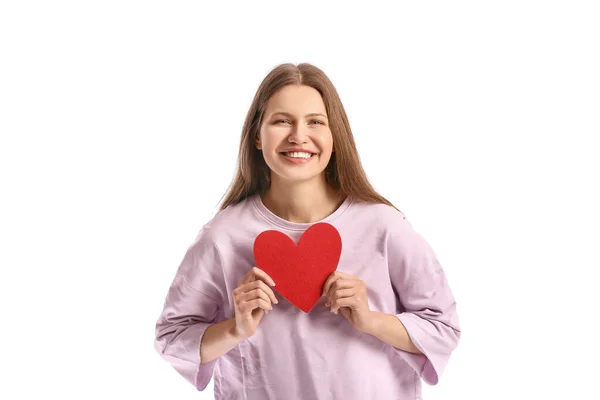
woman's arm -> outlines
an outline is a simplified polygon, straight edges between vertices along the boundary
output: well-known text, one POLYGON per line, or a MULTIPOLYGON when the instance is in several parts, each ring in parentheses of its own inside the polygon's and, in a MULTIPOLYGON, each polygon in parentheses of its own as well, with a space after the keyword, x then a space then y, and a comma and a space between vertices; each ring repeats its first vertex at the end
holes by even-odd
POLYGON ((394 315, 375 311, 371 311, 371 322, 365 332, 401 350, 416 354, 423 354, 413 343, 401 321, 394 315))
POLYGON ((209 326, 203 336, 200 345, 200 356, 201 364, 205 364, 218 358, 232 349, 242 341, 243 339, 235 335, 235 318, 231 318, 209 326))
MULTIPOLYGON (((398 349, 399 354, 419 375, 427 384, 436 385, 449 360, 451 354, 457 346, 461 334, 455 300, 444 272, 435 252, 423 236, 413 229, 409 222, 396 213, 396 220, 388 227, 386 245, 391 283, 397 298, 397 312, 395 316, 407 331, 414 346, 421 350, 422 354, 416 354, 406 350, 398 349)), ((381 330, 389 331, 385 325, 380 325, 381 330)), ((392 320, 386 317, 391 325, 392 320)))

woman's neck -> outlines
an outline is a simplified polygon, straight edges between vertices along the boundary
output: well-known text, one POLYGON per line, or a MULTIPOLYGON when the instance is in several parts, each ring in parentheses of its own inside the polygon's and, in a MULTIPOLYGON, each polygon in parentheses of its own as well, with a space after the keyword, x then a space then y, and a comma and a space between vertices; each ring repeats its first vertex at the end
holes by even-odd
POLYGON ((335 189, 323 182, 316 183, 312 182, 295 183, 292 185, 286 185, 278 184, 276 181, 271 183, 270 187, 265 194, 261 196, 262 201, 266 208, 281 218, 294 223, 311 223, 321 220, 330 215, 338 208, 345 199, 340 190, 335 189))

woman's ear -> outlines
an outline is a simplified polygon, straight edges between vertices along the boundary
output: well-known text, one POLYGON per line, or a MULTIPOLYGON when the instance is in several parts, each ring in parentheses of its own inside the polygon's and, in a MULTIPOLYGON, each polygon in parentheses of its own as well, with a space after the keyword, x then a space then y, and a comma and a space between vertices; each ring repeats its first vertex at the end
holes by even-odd
POLYGON ((255 141, 255 145, 258 150, 262 150, 262 143, 261 145, 260 137, 257 137, 255 141))

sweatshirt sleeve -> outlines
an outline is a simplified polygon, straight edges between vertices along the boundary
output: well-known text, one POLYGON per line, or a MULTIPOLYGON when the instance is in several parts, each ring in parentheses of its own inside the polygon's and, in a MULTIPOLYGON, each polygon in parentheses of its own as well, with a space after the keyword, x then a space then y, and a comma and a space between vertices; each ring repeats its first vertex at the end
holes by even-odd
POLYGON ((418 374, 428 385, 436 385, 443 372, 452 352, 457 346, 461 334, 456 309, 456 303, 441 266, 433 250, 426 240, 420 235, 404 217, 400 216, 396 221, 395 226, 391 227, 387 240, 388 262, 392 286, 399 302, 396 315, 406 329, 413 343, 423 354, 415 354, 394 348, 401 356, 418 374))
POLYGON ((210 325, 221 321, 221 294, 222 270, 217 249, 208 234, 208 228, 203 228, 192 245, 186 251, 168 291, 162 311, 155 325, 155 334, 154 347, 161 357, 170 364, 173 368, 199 391, 204 390, 212 377, 216 360, 200 365, 200 344, 205 331, 210 325))

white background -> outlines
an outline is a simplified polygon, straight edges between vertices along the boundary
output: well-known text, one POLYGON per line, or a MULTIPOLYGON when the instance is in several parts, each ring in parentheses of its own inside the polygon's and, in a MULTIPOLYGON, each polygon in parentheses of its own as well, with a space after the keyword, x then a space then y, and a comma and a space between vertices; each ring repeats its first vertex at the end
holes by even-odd
POLYGON ((365 170, 376 189, 395 204, 435 249, 456 296, 463 335, 437 387, 424 386, 424 399, 600 399, 597 387, 598 330, 592 329, 598 315, 599 222, 600 46, 600 14, 592 2, 565 1, 441 2, 360 2, 227 2, 209 6, 201 2, 120 1, 54 2, 5 1, 0 4, 0 107, 1 241, 0 262, 2 399, 69 398, 87 399, 131 398, 212 399, 212 385, 199 393, 162 360, 153 348, 154 325, 180 260, 203 224, 212 217, 234 174, 242 122, 259 83, 280 62, 310 62, 324 70, 336 86, 347 112, 365 170))

